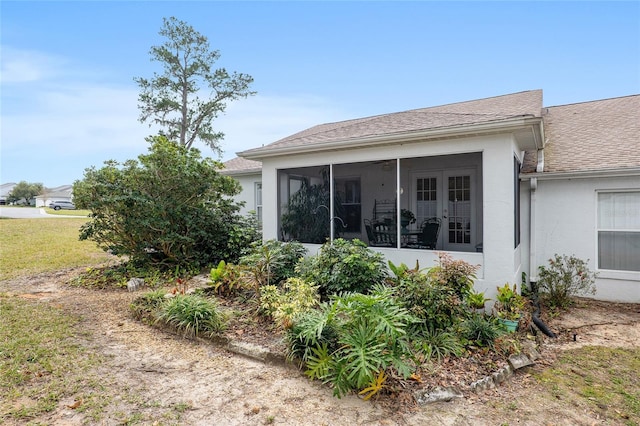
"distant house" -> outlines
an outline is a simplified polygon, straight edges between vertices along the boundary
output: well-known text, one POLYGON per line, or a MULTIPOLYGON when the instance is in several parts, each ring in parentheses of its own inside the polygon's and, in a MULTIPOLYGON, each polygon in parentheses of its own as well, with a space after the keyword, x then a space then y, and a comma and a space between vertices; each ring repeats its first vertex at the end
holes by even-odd
POLYGON ((52 201, 72 201, 72 185, 64 185, 59 187, 51 188, 46 188, 43 194, 36 196, 36 207, 45 207, 49 205, 52 201))
POLYGON ((8 197, 11 192, 16 185, 15 181, 9 183, 1 184, 0 187, 0 205, 4 205, 8 203, 8 197))
POLYGON ((240 158, 229 161, 228 174, 244 181, 243 201, 254 201, 253 210, 258 207, 258 188, 264 239, 297 239, 313 250, 323 241, 340 237, 362 239, 393 262, 428 267, 434 264, 440 251, 448 252, 451 256, 479 266, 476 288, 491 297, 498 285, 536 280, 538 268, 556 253, 588 259, 590 268, 599 272, 596 299, 640 302, 640 95, 544 108, 541 89, 477 100, 319 125, 259 148, 238 153, 240 158), (417 221, 408 225, 399 212, 410 210, 417 221), (427 244, 427 223, 439 232, 429 234, 434 241, 427 244))

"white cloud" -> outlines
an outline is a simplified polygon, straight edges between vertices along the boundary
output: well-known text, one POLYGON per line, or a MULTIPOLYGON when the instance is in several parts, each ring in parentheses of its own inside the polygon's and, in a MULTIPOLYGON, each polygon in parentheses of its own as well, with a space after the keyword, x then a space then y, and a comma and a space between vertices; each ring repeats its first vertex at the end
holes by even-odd
POLYGON ((61 59, 53 56, 34 51, 14 49, 6 46, 2 46, 2 59, 0 67, 0 80, 2 84, 21 83, 39 81, 53 76, 62 64, 61 59))
MULTIPOLYGON (((53 182, 64 184, 81 178, 84 168, 92 166, 100 167, 105 160, 125 161, 148 151, 145 137, 158 132, 138 121, 139 111, 137 107, 138 87, 133 84, 126 86, 92 81, 98 74, 73 66, 68 72, 59 66, 65 62, 32 52, 20 52, 13 49, 7 61, 3 57, 2 80, 2 178, 12 180, 43 181, 49 186, 53 182)), ((344 119, 347 114, 327 99, 304 95, 290 97, 258 95, 247 99, 242 99, 228 105, 227 111, 214 122, 215 127, 226 134, 220 146, 224 152, 223 161, 233 158, 237 152, 265 145, 317 124, 344 119)), ((207 146, 198 143, 198 147, 205 156, 216 156, 207 146)))

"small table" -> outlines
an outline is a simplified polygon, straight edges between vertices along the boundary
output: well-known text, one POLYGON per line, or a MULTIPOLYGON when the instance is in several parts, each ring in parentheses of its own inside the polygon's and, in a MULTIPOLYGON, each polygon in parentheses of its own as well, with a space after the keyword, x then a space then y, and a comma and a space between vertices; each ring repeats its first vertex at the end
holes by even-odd
POLYGON ((402 228, 401 230, 402 246, 403 247, 407 247, 410 243, 414 242, 418 243, 418 236, 422 234, 422 230, 410 230, 402 228))

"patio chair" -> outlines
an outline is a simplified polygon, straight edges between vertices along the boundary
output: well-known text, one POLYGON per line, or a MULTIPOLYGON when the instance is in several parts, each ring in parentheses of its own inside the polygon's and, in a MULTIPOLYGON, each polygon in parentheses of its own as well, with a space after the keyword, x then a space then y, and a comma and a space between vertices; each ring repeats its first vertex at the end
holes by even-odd
POLYGON ((369 246, 380 247, 396 247, 395 239, 392 231, 389 226, 382 223, 372 223, 369 219, 364 219, 365 227, 369 241, 369 246))
POLYGON ((422 222, 421 227, 421 232, 418 236, 418 243, 416 248, 428 249, 435 250, 437 242, 441 225, 441 219, 434 217, 426 219, 422 222))

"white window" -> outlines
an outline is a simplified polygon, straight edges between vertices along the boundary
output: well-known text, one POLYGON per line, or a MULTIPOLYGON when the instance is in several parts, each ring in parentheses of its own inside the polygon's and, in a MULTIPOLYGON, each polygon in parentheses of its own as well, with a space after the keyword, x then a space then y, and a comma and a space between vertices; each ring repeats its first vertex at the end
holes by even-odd
POLYGON ((598 269, 624 271, 640 271, 640 191, 627 192, 598 192, 598 225, 597 229, 598 251, 598 269))
POLYGON ((262 186, 261 182, 256 182, 255 185, 255 210, 257 219, 259 223, 262 223, 262 186))

